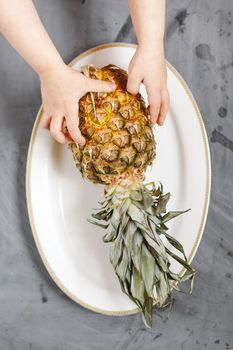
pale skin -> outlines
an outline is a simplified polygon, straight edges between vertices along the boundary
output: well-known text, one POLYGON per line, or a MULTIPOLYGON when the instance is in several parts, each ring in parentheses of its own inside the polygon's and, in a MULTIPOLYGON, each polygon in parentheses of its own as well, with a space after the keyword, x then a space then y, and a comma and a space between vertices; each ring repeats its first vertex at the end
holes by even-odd
MULTIPOLYGON (((66 123, 70 135, 75 142, 81 145, 85 144, 85 139, 79 130, 78 103, 79 99, 88 92, 109 92, 115 90, 115 85, 111 83, 88 78, 66 65, 62 59, 48 35, 41 21, 31 0, 0 0, 0 30, 4 36, 39 76, 41 84, 41 91, 44 113, 41 122, 42 127, 48 129, 55 140, 61 143, 66 143, 70 138, 61 131, 66 123)), ((129 0, 129 7, 138 42, 137 50, 129 65, 127 90, 133 94, 137 93, 142 82, 145 86, 147 91, 152 124, 163 125, 169 105, 169 96, 167 88, 167 80, 163 44, 165 9, 165 0, 129 0)))

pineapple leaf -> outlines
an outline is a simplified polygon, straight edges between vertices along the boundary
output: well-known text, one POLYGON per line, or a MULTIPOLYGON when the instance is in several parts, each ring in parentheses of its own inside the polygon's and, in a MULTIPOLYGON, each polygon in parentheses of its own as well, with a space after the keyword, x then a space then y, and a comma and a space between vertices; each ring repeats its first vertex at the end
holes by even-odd
POLYGON ((141 201, 142 199, 142 195, 140 191, 131 191, 130 196, 131 199, 135 201, 141 201))
POLYGON ((131 293, 134 298, 139 301, 139 302, 141 306, 142 307, 144 303, 144 292, 145 290, 143 282, 140 275, 139 271, 133 266, 132 274, 131 289, 131 293))
POLYGON ((165 248, 167 253, 174 259, 187 269, 191 274, 194 274, 195 272, 195 270, 191 268, 191 267, 186 260, 183 259, 178 256, 170 251, 168 248, 165 248))
POLYGON ((140 210, 137 206, 133 205, 131 205, 128 209, 127 214, 128 212, 128 214, 131 218, 134 221, 141 224, 145 223, 145 216, 144 212, 140 210))
POLYGON ((167 231, 168 229, 168 228, 164 223, 160 223, 160 226, 162 230, 167 231))
POLYGON ((134 265, 136 269, 140 272, 141 266, 141 246, 143 241, 143 237, 138 228, 137 229, 134 234, 132 244, 132 249, 131 254, 134 265))
POLYGON ((146 295, 144 306, 142 311, 143 311, 142 315, 144 323, 148 329, 152 327, 152 323, 153 305, 153 299, 147 296, 146 295))
POLYGON ((180 280, 180 278, 178 274, 174 273, 171 272, 171 270, 168 274, 168 275, 171 280, 179 282, 180 280))
MULTIPOLYGON (((131 288, 131 273, 130 271, 131 269, 129 265, 126 272, 125 280, 123 281, 117 276, 122 290, 131 300, 135 302, 135 301, 131 293, 130 286, 131 288)), ((141 306, 136 303, 139 307, 141 306)))
POLYGON ((111 217, 110 222, 114 229, 117 230, 118 227, 121 221, 121 217, 120 208, 118 207, 116 207, 113 212, 111 217))
POLYGON ((107 233, 103 236, 103 240, 105 243, 110 242, 112 242, 116 239, 117 235, 117 231, 113 230, 111 232, 107 233))
POLYGON ((170 198, 170 193, 168 193, 164 195, 159 198, 157 205, 155 209, 155 213, 153 214, 157 215, 162 213, 166 213, 166 206, 170 198))
POLYGON ((100 211, 94 214, 92 214, 92 217, 98 220, 104 220, 106 221, 110 213, 108 212, 110 211, 105 210, 101 210, 103 211, 100 211))
POLYGON ((122 257, 120 262, 116 267, 115 269, 116 273, 122 282, 124 282, 126 277, 127 267, 128 269, 129 261, 127 251, 123 245, 123 242, 122 245, 122 257))
POLYGON ((153 198, 150 194, 145 191, 142 192, 143 200, 143 204, 144 210, 146 210, 152 207, 153 203, 153 198))
POLYGON ((162 217, 162 223, 164 223, 180 215, 189 211, 190 209, 183 211, 171 211, 166 214, 162 217))
POLYGON ((104 225, 106 224, 101 224, 93 220, 89 219, 87 219, 87 221, 102 228, 107 229, 109 226, 109 224, 108 224, 104 225))
POLYGON ((154 270, 154 283, 157 283, 161 278, 162 273, 161 269, 158 264, 156 260, 155 259, 156 264, 155 262, 154 268, 155 272, 154 270))
POLYGON ((133 239, 135 235, 135 231, 137 230, 137 226, 131 221, 129 221, 128 225, 125 227, 124 232, 124 236, 123 234, 125 244, 128 254, 129 258, 131 256, 132 246, 133 239))
POLYGON ((156 289, 158 300, 159 306, 163 306, 171 292, 170 286, 166 276, 166 274, 162 273, 160 279, 156 285, 156 289))
POLYGON ((118 236, 116 240, 115 240, 113 244, 110 248, 110 260, 112 264, 114 267, 115 269, 118 264, 122 255, 123 244, 122 237, 118 236))
POLYGON ((146 291, 149 297, 153 298, 154 297, 153 292, 154 279, 155 269, 155 261, 152 255, 148 250, 145 244, 143 243, 142 242, 141 265, 141 274, 145 285, 146 291))
POLYGON ((157 250, 153 247, 149 245, 147 245, 147 247, 151 254, 152 254, 161 270, 167 273, 169 272, 169 268, 170 264, 169 261, 166 256, 162 257, 161 254, 161 252, 157 250))
POLYGON ((184 249, 181 243, 167 233, 163 232, 164 235, 170 244, 175 248, 182 253, 186 261, 187 261, 187 258, 185 254, 184 249))

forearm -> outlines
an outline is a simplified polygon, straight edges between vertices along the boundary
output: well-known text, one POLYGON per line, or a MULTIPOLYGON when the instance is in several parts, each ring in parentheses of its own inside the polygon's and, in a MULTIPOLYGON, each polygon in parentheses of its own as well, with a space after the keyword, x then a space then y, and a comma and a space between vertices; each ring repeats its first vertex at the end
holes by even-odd
POLYGON ((132 19, 138 42, 138 46, 132 59, 129 66, 128 73, 129 73, 127 85, 127 90, 133 94, 138 94, 141 82, 145 85, 148 97, 150 115, 152 124, 163 125, 169 106, 169 94, 167 88, 167 78, 166 63, 164 55, 164 46, 163 42, 164 38, 165 16, 165 0, 128 0, 132 19))
POLYGON ((165 21, 165 0, 128 0, 131 15, 138 42, 138 44, 146 50, 147 48, 151 50, 154 46, 155 48, 163 50, 163 44, 165 21))
POLYGON ((60 56, 42 24, 34 6, 32 0, 0 0, 0 30, 5 37, 18 52, 32 67, 39 75, 44 71, 52 67, 62 65, 63 62, 60 56))

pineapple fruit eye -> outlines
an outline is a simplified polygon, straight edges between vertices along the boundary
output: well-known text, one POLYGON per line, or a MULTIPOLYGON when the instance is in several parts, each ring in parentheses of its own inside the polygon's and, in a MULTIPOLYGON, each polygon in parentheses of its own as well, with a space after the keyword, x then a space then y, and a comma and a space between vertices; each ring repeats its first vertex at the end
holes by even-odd
POLYGON ((122 118, 116 116, 116 117, 113 116, 110 120, 108 126, 114 131, 116 131, 123 128, 124 126, 124 120, 123 122, 122 118))
POLYGON ((86 138, 90 139, 94 133, 95 131, 94 127, 92 124, 91 126, 87 126, 87 127, 86 129, 82 129, 82 133, 86 138))
POLYGON ((113 138, 113 143, 119 147, 122 148, 128 145, 129 145, 130 141, 130 139, 131 139, 129 134, 128 133, 124 133, 124 131, 122 132, 116 132, 113 138))
POLYGON ((130 106, 124 106, 120 108, 119 111, 120 115, 125 119, 132 119, 134 115, 134 111, 133 110, 130 106))
POLYGON ((115 148, 110 149, 112 148, 107 149, 109 148, 105 149, 103 149, 101 156, 101 158, 108 162, 112 162, 118 159, 120 151, 117 148, 113 149, 115 148))
POLYGON ((111 131, 105 129, 104 131, 100 130, 94 134, 94 137, 93 137, 96 142, 100 144, 104 144, 110 141, 112 136, 112 135, 111 131))
POLYGON ((108 113, 111 113, 113 111, 113 107, 111 103, 108 101, 107 101, 103 103, 102 106, 104 110, 108 113))
POLYGON ((142 126, 139 121, 133 121, 131 122, 132 121, 128 122, 127 121, 126 128, 131 135, 138 135, 142 130, 142 126))
POLYGON ((139 139, 135 139, 134 137, 132 144, 132 145, 139 153, 145 150, 146 146, 146 144, 145 140, 139 139))

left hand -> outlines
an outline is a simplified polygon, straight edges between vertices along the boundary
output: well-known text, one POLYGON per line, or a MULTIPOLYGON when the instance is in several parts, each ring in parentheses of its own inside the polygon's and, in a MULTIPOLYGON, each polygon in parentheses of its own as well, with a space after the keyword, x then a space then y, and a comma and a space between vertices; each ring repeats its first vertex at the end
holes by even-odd
POLYGON ((149 109, 151 118, 151 122, 153 125, 157 123, 158 125, 162 126, 165 120, 166 116, 169 106, 169 95, 167 87, 167 79, 166 62, 164 56, 163 50, 151 49, 152 48, 147 49, 139 45, 130 63, 128 71, 128 79, 127 88, 128 92, 133 94, 137 94, 139 90, 141 82, 145 85, 148 97, 149 109))

